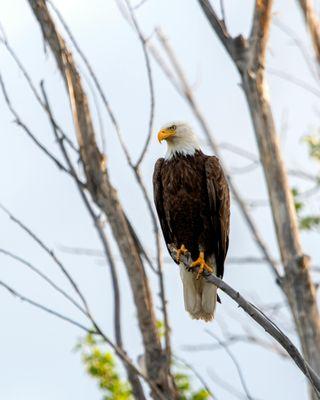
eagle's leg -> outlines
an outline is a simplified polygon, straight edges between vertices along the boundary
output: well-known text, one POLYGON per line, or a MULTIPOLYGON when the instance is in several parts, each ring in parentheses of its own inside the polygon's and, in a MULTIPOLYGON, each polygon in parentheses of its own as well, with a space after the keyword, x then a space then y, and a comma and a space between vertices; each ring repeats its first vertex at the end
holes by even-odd
POLYGON ((176 261, 179 262, 180 260, 181 253, 183 255, 187 253, 188 251, 186 247, 182 244, 178 250, 177 249, 176 257, 176 261))
POLYGON ((193 262, 190 266, 191 268, 194 267, 198 267, 199 265, 199 268, 196 278, 197 280, 203 272, 205 270, 211 273, 213 272, 213 270, 205 261, 204 256, 204 252, 200 250, 198 259, 193 262))

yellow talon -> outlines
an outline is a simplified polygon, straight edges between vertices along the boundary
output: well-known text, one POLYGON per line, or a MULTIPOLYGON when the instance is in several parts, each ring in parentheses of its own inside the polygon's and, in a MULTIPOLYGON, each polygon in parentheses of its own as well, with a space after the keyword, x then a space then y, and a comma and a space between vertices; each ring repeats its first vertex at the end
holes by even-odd
POLYGON ((200 267, 197 273, 196 279, 199 279, 200 276, 203 272, 205 270, 212 274, 213 270, 208 264, 206 264, 204 257, 204 253, 205 252, 201 251, 200 252, 198 259, 192 263, 190 267, 195 267, 200 266, 200 267))
POLYGON ((177 251, 176 259, 178 263, 179 262, 181 254, 183 254, 183 255, 187 253, 188 251, 186 247, 182 244, 180 248, 177 251))

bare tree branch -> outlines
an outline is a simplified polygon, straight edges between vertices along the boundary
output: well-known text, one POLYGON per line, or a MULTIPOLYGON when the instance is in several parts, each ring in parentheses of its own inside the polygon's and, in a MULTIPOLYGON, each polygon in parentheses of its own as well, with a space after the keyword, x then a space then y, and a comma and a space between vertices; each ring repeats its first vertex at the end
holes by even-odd
POLYGON ((109 116, 116 130, 119 129, 117 121, 114 113, 109 102, 106 97, 97 76, 92 68, 90 63, 74 36, 59 10, 51 0, 45 0, 52 8, 57 16, 63 27, 66 31, 73 45, 79 54, 81 58, 85 64, 95 84, 100 95, 107 110, 109 116))
POLYGON ((24 122, 23 122, 18 114, 14 108, 10 100, 3 80, 1 74, 0 77, 0 85, 7 105, 10 111, 14 117, 15 119, 15 123, 24 130, 27 135, 36 145, 42 152, 52 160, 59 169, 68 174, 71 174, 69 170, 46 148, 36 137, 24 122))
POLYGON ((14 223, 15 223, 31 237, 50 257, 59 268, 70 284, 79 297, 83 304, 87 315, 90 314, 87 302, 84 296, 80 290, 78 286, 70 274, 64 266, 62 262, 58 259, 54 252, 29 228, 20 220, 13 215, 10 211, 1 204, 0 205, 0 209, 5 212, 14 223))
MULTIPOLYGON (((54 4, 47 0, 55 12, 67 33, 72 43, 76 49, 79 54, 81 58, 84 62, 93 81, 96 87, 108 114, 116 133, 125 156, 129 165, 133 171, 139 186, 143 193, 144 191, 139 182, 138 175, 140 175, 139 170, 133 163, 128 149, 122 136, 119 123, 111 106, 94 70, 85 54, 84 54, 65 20, 62 15, 59 11, 54 5, 54 4)), ((157 273, 153 266, 149 257, 146 253, 136 233, 126 215, 125 217, 131 233, 133 236, 140 253, 145 259, 152 270, 157 273)))
POLYGON ((308 50, 305 45, 300 38, 296 35, 295 31, 288 26, 286 25, 276 17, 273 20, 273 24, 284 33, 289 37, 296 46, 301 53, 304 60, 311 74, 311 75, 316 82, 319 82, 320 74, 320 69, 317 73, 314 63, 313 57, 309 54, 308 50))
MULTIPOLYGON (((130 227, 142 253, 152 270, 158 274, 160 290, 160 296, 165 327, 165 345, 168 365, 167 368, 170 368, 171 351, 170 340, 170 329, 167 310, 167 302, 165 292, 162 268, 162 257, 160 233, 155 214, 153 210, 151 201, 144 184, 139 170, 139 166, 133 164, 129 152, 121 135, 119 125, 109 103, 108 102, 101 85, 91 65, 83 52, 80 48, 76 40, 66 22, 56 7, 51 3, 50 3, 67 32, 72 42, 85 63, 105 106, 114 126, 121 145, 125 154, 127 161, 133 172, 147 205, 148 210, 150 214, 155 236, 157 255, 156 262, 157 260, 157 270, 155 270, 149 258, 140 243, 133 229, 130 227)), ((117 312, 115 315, 119 315, 117 312)))
POLYGON ((71 53, 67 48, 62 36, 58 33, 44 0, 29 0, 30 5, 38 21, 45 39, 51 49, 65 83, 71 105, 76 131, 77 138, 80 148, 81 157, 87 180, 87 186, 93 199, 98 206, 106 215, 126 266, 138 313, 139 326, 143 338, 146 355, 146 361, 148 377, 153 384, 153 397, 158 398, 158 393, 154 391, 154 387, 158 385, 169 398, 175 398, 175 392, 172 380, 166 372, 166 363, 163 358, 160 340, 157 331, 150 290, 140 255, 136 246, 115 190, 111 184, 104 160, 96 144, 95 134, 87 98, 82 86, 81 79, 77 70, 71 53))
POLYGON ((218 16, 208 0, 198 0, 211 25, 215 31, 221 41, 230 55, 234 52, 234 45, 233 41, 228 32, 225 25, 224 20, 219 20, 218 16))
POLYGON ((0 248, 0 253, 1 253, 25 265, 26 266, 45 281, 55 290, 62 295, 76 307, 87 317, 87 313, 85 309, 71 296, 60 287, 56 284, 45 274, 29 262, 24 259, 23 258, 12 253, 4 249, 0 248))
MULTIPOLYGON (((224 281, 216 276, 205 272, 202 278, 218 287, 232 299, 254 320, 269 334, 272 336, 289 355, 295 363, 307 378, 316 391, 320 392, 320 377, 309 364, 305 360, 298 350, 287 336, 281 331, 279 327, 272 322, 265 314, 254 305, 246 300, 240 293, 235 290, 224 281)), ((186 255, 181 255, 179 261, 183 263, 186 268, 190 270, 192 262, 191 256, 187 253, 186 255)), ((175 259, 178 251, 172 246, 170 246, 170 251, 175 259)), ((192 268, 192 272, 197 273, 198 267, 196 268, 192 268)))
POLYGON ((317 61, 320 67, 320 22, 317 16, 313 7, 313 0, 297 0, 300 6, 307 26, 309 30, 316 57, 317 61))
POLYGON ((174 354, 174 359, 175 359, 186 367, 192 371, 192 372, 197 378, 209 395, 211 399, 215 400, 216 399, 217 400, 216 396, 214 395, 208 385, 205 381, 200 373, 188 362, 179 356, 175 355, 174 354))
MULTIPOLYGON (((89 61, 79 46, 69 27, 56 7, 50 2, 49 2, 63 25, 76 49, 85 63, 91 76, 104 103, 115 128, 118 137, 128 163, 133 172, 139 187, 142 192, 145 201, 150 215, 155 237, 157 254, 157 271, 159 279, 160 292, 160 296, 165 327, 165 344, 168 363, 168 368, 169 368, 171 356, 170 335, 170 329, 166 304, 167 302, 165 292, 162 268, 162 255, 160 233, 157 221, 150 197, 143 182, 139 167, 147 149, 151 137, 154 103, 154 94, 152 77, 151 73, 149 56, 146 53, 146 63, 147 67, 151 98, 150 130, 145 147, 141 154, 140 161, 134 165, 125 143, 122 137, 119 125, 103 91, 102 87, 98 80, 94 71, 89 61)), ((134 20, 134 26, 143 45, 145 51, 146 40, 143 36, 131 8, 130 13, 131 19, 134 20)), ((145 252, 143 253, 150 266, 154 270, 152 265, 145 252)), ((127 4, 129 9, 131 4, 127 4)))
POLYGON ((88 333, 92 333, 94 334, 97 332, 94 330, 92 330, 86 327, 80 323, 58 312, 39 303, 21 294, 11 287, 2 281, 0 281, 0 286, 1 286, 6 289, 9 293, 15 297, 16 297, 22 301, 26 302, 37 308, 38 308, 63 320, 83 330, 88 333))
MULTIPOLYGON (((270 350, 283 358, 289 358, 288 354, 283 350, 277 346, 275 346, 267 341, 261 339, 257 336, 250 334, 231 334, 226 337, 222 343, 226 346, 234 345, 238 343, 242 343, 253 344, 261 347, 269 351, 270 350)), ((213 351, 221 349, 221 345, 219 343, 215 344, 210 343, 204 344, 191 345, 187 345, 183 346, 183 349, 190 351, 196 352, 201 351, 213 351)))
MULTIPOLYGON (((104 255, 109 265, 113 290, 114 304, 114 311, 113 315, 114 319, 114 326, 116 342, 117 346, 123 351, 124 351, 121 326, 121 313, 120 290, 116 266, 109 242, 104 232, 99 218, 95 213, 81 185, 79 185, 76 178, 75 181, 81 197, 93 221, 99 237, 102 243, 104 250, 104 255)), ((77 176, 73 166, 63 142, 61 139, 54 123, 54 118, 50 106, 43 82, 41 82, 41 88, 54 134, 60 146, 63 155, 73 175, 77 176)), ((144 400, 145 396, 140 381, 132 368, 128 363, 124 363, 133 392, 136 398, 144 400)))
POLYGON ((211 367, 208 371, 208 373, 214 384, 219 386, 233 396, 241 400, 247 400, 247 399, 246 395, 245 395, 232 385, 231 385, 229 381, 222 379, 211 367))
POLYGON ((266 87, 265 75, 266 49, 271 17, 272 0, 256 0, 250 39, 239 42, 238 38, 225 40, 221 40, 221 32, 217 27, 216 14, 208 11, 201 0, 198 0, 200 5, 219 38, 226 48, 239 71, 242 81, 242 85, 250 111, 269 193, 276 233, 282 260, 285 270, 285 277, 281 280, 283 289, 288 299, 292 312, 305 356, 315 370, 320 372, 320 321, 316 298, 316 292, 309 271, 309 258, 304 255, 301 246, 296 214, 286 172, 283 161, 266 87), (230 40, 234 42, 237 52, 230 52, 230 40))
MULTIPOLYGON (((0 42, 2 42, 9 53, 15 62, 18 68, 22 73, 27 83, 35 97, 37 101, 47 114, 48 112, 44 103, 39 95, 37 90, 28 72, 14 50, 11 46, 6 35, 2 40, 0 37, 0 42)), ((52 120, 57 129, 64 139, 75 152, 78 153, 78 149, 70 138, 63 130, 56 120, 52 120)))
POLYGON ((150 381, 146 375, 137 368, 123 351, 115 345, 113 343, 101 330, 97 324, 92 320, 95 329, 93 330, 86 327, 80 323, 64 315, 33 300, 21 294, 11 287, 2 281, 0 281, 0 285, 7 290, 10 294, 19 299, 28 303, 33 306, 46 312, 75 326, 83 330, 88 333, 101 336, 105 341, 114 350, 116 354, 134 370, 136 374, 140 376, 150 385, 161 400, 167 400, 161 393, 157 387, 150 381))
POLYGON ((132 10, 136 10, 142 6, 148 1, 146 0, 142 0, 132 8, 134 9, 132 10))
POLYGON ((278 77, 284 80, 302 88, 317 97, 320 97, 320 89, 318 89, 307 82, 296 77, 284 71, 282 71, 272 68, 268 68, 267 71, 268 73, 278 77))
POLYGON ((133 10, 130 3, 130 0, 124 0, 128 9, 129 9, 130 17, 133 23, 135 29, 138 35, 140 41, 142 45, 145 61, 147 72, 148 78, 148 82, 150 94, 150 113, 148 131, 147 137, 141 153, 134 167, 138 169, 140 165, 143 160, 146 153, 151 140, 152 134, 154 115, 155 102, 154 91, 154 87, 152 73, 151 65, 149 55, 147 49, 147 44, 145 39, 141 31, 133 10))
POLYGON ((208 330, 206 330, 207 333, 216 340, 219 344, 226 352, 232 361, 236 368, 241 384, 246 395, 248 399, 249 400, 254 400, 254 399, 251 395, 244 377, 239 363, 229 348, 224 342, 219 339, 219 337, 212 332, 208 330))

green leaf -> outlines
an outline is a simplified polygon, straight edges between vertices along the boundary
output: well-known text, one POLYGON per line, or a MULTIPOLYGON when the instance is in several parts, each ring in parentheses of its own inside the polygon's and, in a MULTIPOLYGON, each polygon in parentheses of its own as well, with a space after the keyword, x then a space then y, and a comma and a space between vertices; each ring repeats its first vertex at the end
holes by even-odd
POLYGON ((304 137, 304 141, 307 143, 310 157, 318 161, 320 161, 320 128, 316 133, 309 135, 308 135, 304 137))
POLYGON ((319 229, 320 227, 320 216, 316 215, 308 215, 310 216, 305 216, 301 218, 300 217, 299 223, 300 229, 303 230, 308 230, 319 229))
POLYGON ((117 365, 113 354, 109 352, 103 342, 98 343, 96 339, 92 334, 88 334, 85 338, 80 341, 77 347, 81 352, 83 361, 86 368, 87 373, 95 379, 97 380, 99 386, 103 393, 103 400, 132 400, 133 398, 129 383, 121 378, 117 370, 117 365))
POLYGON ((295 208, 298 215, 299 215, 299 212, 304 208, 304 204, 300 201, 298 199, 299 194, 300 194, 298 189, 294 187, 291 190, 293 196, 295 208))
POLYGON ((163 321, 159 320, 157 320, 156 325, 157 331, 160 339, 163 339, 165 335, 165 326, 163 321))
MULTIPOLYGON (((118 367, 114 356, 103 341, 98 341, 94 335, 90 334, 78 341, 76 348, 81 352, 83 362, 89 375, 96 380, 103 394, 103 400, 133 400, 131 388, 128 382, 121 377, 118 371, 118 367)), ((192 377, 182 371, 184 367, 173 365, 175 371, 173 374, 177 389, 179 393, 179 400, 206 400, 210 397, 208 392, 203 388, 194 391, 191 383, 192 377)), ((159 321, 157 325, 159 332, 164 328, 162 323, 159 321)))

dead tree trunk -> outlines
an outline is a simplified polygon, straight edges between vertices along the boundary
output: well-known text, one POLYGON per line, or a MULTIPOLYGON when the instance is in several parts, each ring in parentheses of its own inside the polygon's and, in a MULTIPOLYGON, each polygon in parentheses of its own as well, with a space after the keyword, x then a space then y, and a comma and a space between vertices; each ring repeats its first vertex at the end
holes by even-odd
POLYGON ((315 289, 309 270, 309 258, 305 256, 302 250, 294 205, 275 127, 270 102, 268 97, 265 71, 266 49, 271 17, 272 0, 257 0, 256 2, 251 33, 248 40, 241 36, 233 38, 229 35, 224 21, 219 19, 213 8, 207 0, 198 0, 208 20, 238 69, 252 120, 269 194, 274 224, 285 274, 280 283, 289 303, 305 357, 316 372, 320 373, 320 322, 315 289))
MULTIPOLYGON (((164 399, 175 399, 176 395, 172 378, 167 372, 165 355, 162 349, 156 327, 156 322, 150 289, 139 252, 129 227, 115 189, 111 184, 106 166, 106 162, 97 145, 88 100, 83 88, 80 76, 74 62, 73 57, 64 40, 57 30, 44 0, 28 0, 31 7, 40 25, 45 40, 48 44, 55 58, 62 76, 64 80, 69 97, 82 161, 86 177, 86 186, 96 204, 107 217, 128 273, 129 278, 137 311, 137 315, 144 345, 146 366, 148 377, 153 384, 161 390, 164 399)), ((158 399, 157 393, 153 392, 153 398, 158 399)))

